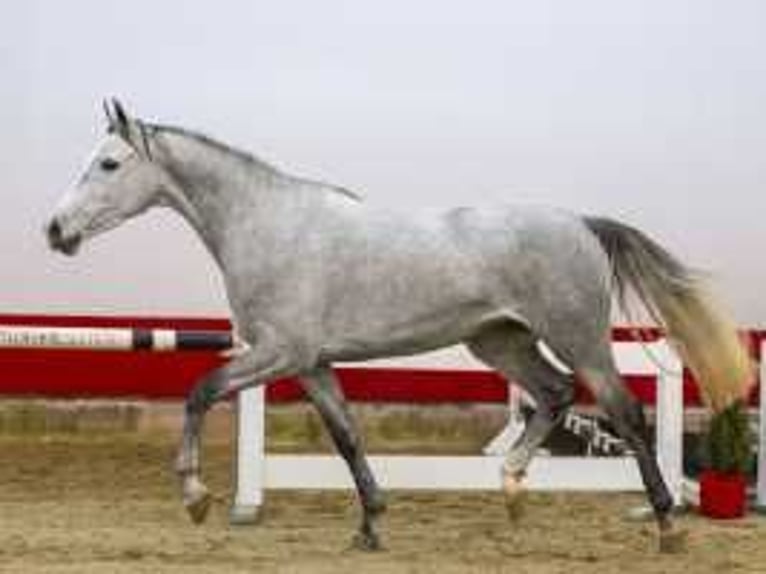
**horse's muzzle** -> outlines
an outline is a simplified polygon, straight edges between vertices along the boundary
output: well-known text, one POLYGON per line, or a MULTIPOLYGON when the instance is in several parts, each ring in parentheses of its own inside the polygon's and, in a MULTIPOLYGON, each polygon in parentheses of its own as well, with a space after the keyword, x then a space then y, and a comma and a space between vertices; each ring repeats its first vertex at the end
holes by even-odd
POLYGON ((80 247, 82 236, 78 233, 66 236, 59 221, 54 218, 46 228, 46 234, 50 248, 55 251, 59 251, 66 255, 74 255, 80 247))

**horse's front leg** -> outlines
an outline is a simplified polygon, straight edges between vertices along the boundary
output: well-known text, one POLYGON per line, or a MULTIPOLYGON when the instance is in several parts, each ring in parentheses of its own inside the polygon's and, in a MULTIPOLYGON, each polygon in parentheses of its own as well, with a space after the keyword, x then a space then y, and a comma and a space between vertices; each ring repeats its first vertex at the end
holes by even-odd
POLYGON ((274 378, 295 373, 294 361, 277 347, 271 348, 260 345, 256 348, 249 348, 232 358, 228 363, 204 376, 194 387, 186 401, 183 435, 176 463, 176 471, 182 482, 183 502, 194 523, 201 523, 206 517, 211 503, 212 497, 200 477, 201 469, 200 451, 201 435, 205 414, 219 400, 249 387, 264 383, 274 378))
POLYGON ((363 512, 362 520, 358 534, 354 537, 354 545, 363 550, 376 550, 381 547, 379 538, 374 525, 375 519, 383 513, 386 507, 384 497, 378 486, 367 461, 359 433, 348 409, 339 383, 329 367, 323 367, 301 377, 301 382, 308 396, 320 414, 329 432, 338 451, 347 463, 355 481, 363 512))

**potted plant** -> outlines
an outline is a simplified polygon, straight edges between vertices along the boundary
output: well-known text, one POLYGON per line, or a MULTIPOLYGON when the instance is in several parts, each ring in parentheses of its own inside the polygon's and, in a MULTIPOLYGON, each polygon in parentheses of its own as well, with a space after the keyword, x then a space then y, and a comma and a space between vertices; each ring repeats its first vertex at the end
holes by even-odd
POLYGON ((705 446, 708 468, 700 475, 700 509, 702 514, 709 517, 722 519, 742 517, 746 512, 747 492, 747 476, 752 463, 751 436, 746 403, 742 400, 738 400, 712 416, 705 440, 705 446))

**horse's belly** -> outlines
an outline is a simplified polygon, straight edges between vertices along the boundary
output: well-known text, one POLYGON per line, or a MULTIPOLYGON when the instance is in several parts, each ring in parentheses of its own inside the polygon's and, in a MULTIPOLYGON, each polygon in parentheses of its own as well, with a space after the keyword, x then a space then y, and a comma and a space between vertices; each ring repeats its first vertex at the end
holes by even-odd
POLYGON ((433 350, 454 344, 469 338, 488 324, 502 320, 514 320, 514 314, 500 309, 493 310, 483 303, 426 314, 415 314, 407 320, 370 320, 356 328, 350 328, 336 334, 322 346, 321 357, 327 361, 358 361, 385 357, 410 355, 433 350))

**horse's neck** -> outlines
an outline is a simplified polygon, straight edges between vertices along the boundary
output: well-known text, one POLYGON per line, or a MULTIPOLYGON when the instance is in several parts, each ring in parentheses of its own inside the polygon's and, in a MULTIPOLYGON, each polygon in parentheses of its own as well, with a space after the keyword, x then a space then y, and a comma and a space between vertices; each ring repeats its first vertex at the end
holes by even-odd
POLYGON ((270 191, 282 176, 274 169, 188 135, 165 131, 160 138, 160 161, 172 177, 178 188, 171 196, 171 204, 190 224, 198 233, 210 252, 220 261, 221 253, 228 233, 235 222, 242 220, 243 213, 247 213, 248 224, 258 226, 257 218, 269 216, 263 204, 269 202, 274 195, 270 191))

